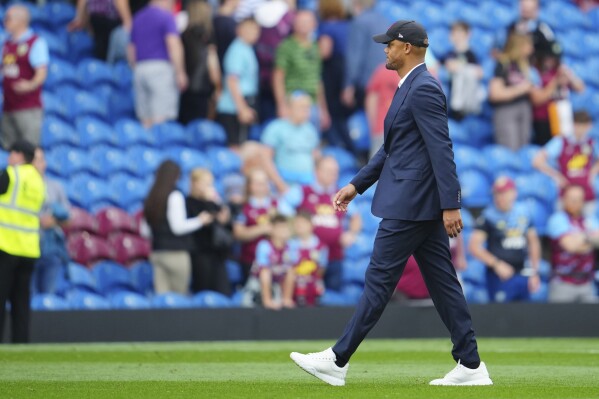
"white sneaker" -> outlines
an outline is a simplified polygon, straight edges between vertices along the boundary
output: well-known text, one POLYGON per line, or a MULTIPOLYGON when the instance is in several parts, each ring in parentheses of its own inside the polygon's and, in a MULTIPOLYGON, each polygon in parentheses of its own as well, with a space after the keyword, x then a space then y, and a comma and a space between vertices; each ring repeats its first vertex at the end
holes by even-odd
POLYGON ((482 361, 477 369, 470 369, 464 366, 459 361, 455 368, 440 379, 436 379, 430 382, 430 385, 445 386, 470 386, 493 385, 493 383, 486 368, 486 366, 482 361))
POLYGON ((301 368, 310 374, 331 385, 336 386, 345 386, 345 376, 346 376, 349 364, 347 364, 341 368, 335 364, 336 356, 331 347, 321 352, 315 353, 301 354, 293 351, 290 355, 291 359, 301 368))

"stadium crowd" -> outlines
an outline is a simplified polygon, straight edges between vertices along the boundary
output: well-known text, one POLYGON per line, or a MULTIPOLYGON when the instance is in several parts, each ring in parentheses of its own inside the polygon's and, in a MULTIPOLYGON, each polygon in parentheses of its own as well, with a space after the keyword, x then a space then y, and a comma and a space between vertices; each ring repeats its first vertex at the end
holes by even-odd
MULTIPOLYGON (((427 27, 431 46, 425 63, 445 88, 456 162, 463 191, 466 235, 452 241, 453 258, 470 303, 516 301, 597 302, 595 250, 599 245, 599 226, 595 196, 599 190, 598 133, 592 122, 599 114, 599 82, 591 68, 599 66, 599 11, 589 2, 578 5, 566 0, 546 4, 536 0, 472 2, 466 0, 409 4, 403 1, 375 0, 222 0, 218 3, 202 0, 78 0, 76 6, 56 1, 41 6, 13 2, 3 10, 3 107, 0 140, 5 151, 0 153, 0 203, 6 202, 17 188, 9 182, 25 142, 37 147, 33 164, 46 183, 46 198, 40 218, 41 257, 29 271, 35 309, 173 306, 261 306, 272 308, 356 303, 378 221, 369 212, 370 191, 361 197, 345 215, 334 211, 329 199, 384 142, 383 120, 398 85, 398 75, 385 69, 383 47, 370 40, 384 22, 414 17, 427 27)), ((401 300, 427 300, 427 291, 414 259, 410 259, 396 296, 401 300)), ((2 302, 14 301, 16 287, 7 276, 0 292, 2 302)))

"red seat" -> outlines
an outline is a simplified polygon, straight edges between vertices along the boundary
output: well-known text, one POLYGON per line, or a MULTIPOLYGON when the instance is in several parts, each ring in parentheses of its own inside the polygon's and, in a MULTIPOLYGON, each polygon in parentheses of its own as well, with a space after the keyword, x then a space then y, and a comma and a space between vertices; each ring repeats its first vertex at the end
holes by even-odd
POLYGON ((72 259, 78 263, 83 264, 89 267, 97 261, 113 259, 115 251, 105 239, 88 233, 89 232, 78 232, 71 234, 68 238, 67 245, 68 251, 72 259))
POLYGON ((65 233, 68 235, 78 232, 88 232, 94 234, 98 232, 98 226, 97 222, 93 216, 89 213, 83 209, 75 207, 71 207, 69 214, 69 219, 68 223, 64 227, 65 233))
POLYGON ((146 260, 149 258, 151 247, 150 242, 136 235, 124 233, 114 233, 109 236, 108 241, 109 245, 114 249, 114 255, 113 260, 121 264, 128 265, 139 260, 146 260))
POLYGON ((122 209, 114 207, 109 207, 101 210, 96 214, 96 218, 98 227, 98 233, 105 237, 116 232, 126 232, 136 234, 139 232, 138 224, 134 217, 130 215, 122 209))

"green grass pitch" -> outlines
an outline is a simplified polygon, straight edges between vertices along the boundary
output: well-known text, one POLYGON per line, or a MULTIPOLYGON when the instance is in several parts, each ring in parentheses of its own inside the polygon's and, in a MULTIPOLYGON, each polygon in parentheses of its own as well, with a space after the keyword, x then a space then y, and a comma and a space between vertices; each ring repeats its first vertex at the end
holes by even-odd
POLYGON ((599 339, 479 339, 479 346, 483 359, 487 364, 495 385, 490 387, 429 387, 428 381, 443 375, 453 367, 448 340, 366 340, 351 360, 346 387, 332 387, 324 384, 295 366, 289 358, 289 351, 319 351, 332 343, 320 341, 175 343, 155 344, 97 344, 0 346, 0 398, 226 398, 423 398, 430 399, 457 398, 461 399, 510 398, 599 398, 599 339))

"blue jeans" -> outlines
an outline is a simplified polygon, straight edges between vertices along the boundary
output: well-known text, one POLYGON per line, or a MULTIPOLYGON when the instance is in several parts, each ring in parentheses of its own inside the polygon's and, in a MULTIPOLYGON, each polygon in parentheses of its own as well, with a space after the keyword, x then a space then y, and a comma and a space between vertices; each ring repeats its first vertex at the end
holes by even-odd
POLYGON ((32 279, 32 288, 34 293, 41 293, 52 294, 56 293, 58 280, 60 275, 66 273, 66 266, 61 257, 57 255, 48 255, 40 257, 35 264, 32 279))
POLYGON ((530 294, 528 288, 528 281, 529 277, 516 273, 509 279, 503 282, 496 274, 489 270, 487 270, 487 288, 489 295, 490 302, 503 302, 526 301, 530 301, 530 294))

